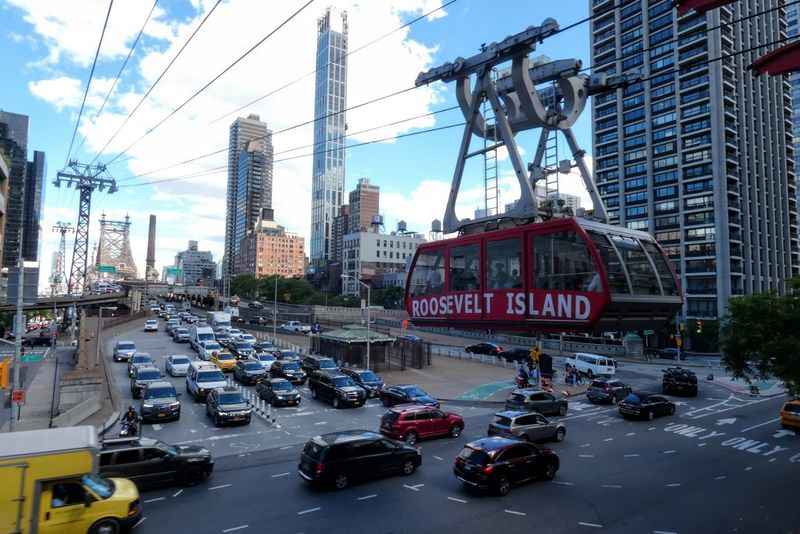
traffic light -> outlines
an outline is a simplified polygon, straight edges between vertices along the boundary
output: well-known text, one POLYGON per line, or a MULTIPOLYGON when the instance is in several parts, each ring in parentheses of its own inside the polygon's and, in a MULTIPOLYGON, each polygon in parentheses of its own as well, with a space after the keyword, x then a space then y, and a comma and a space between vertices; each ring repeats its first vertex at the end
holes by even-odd
POLYGON ((703 333, 702 332, 703 322, 702 320, 698 320, 696 324, 697 327, 696 332, 699 334, 703 333))
POLYGON ((10 379, 10 362, 7 358, 6 360, 0 362, 0 389, 7 389, 9 385, 10 379))

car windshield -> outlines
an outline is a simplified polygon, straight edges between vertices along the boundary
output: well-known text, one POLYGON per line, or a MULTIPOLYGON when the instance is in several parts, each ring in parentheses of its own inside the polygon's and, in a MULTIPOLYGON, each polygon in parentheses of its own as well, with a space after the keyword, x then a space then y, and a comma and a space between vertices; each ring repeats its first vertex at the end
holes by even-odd
POLYGON ((215 370, 205 371, 198 374, 197 382, 214 382, 225 381, 224 376, 221 371, 215 370))
POLYGON ((490 458, 488 454, 484 451, 476 449, 469 447, 464 447, 460 453, 459 453, 458 457, 467 462, 478 465, 484 465, 488 462, 490 458))
POLYGON ((336 368, 337 366, 335 362, 333 360, 329 359, 319 359, 320 367, 322 369, 336 368))
POLYGON ((135 350, 135 344, 133 343, 119 343, 118 345, 118 349, 123 350, 135 350))
POLYGON ((88 474, 81 477, 81 483, 93 493, 102 499, 107 499, 113 495, 114 491, 114 485, 112 481, 93 474, 88 474))
POLYGON ((148 388, 145 394, 144 399, 156 399, 165 398, 176 397, 176 392, 174 388, 170 387, 160 387, 156 388, 148 388))
POLYGON ((242 350, 252 350, 252 346, 250 343, 242 342, 237 342, 236 345, 237 349, 242 350))
POLYGON ((351 378, 342 376, 343 377, 338 377, 334 378, 334 383, 336 387, 344 387, 353 386, 355 385, 351 378))
POLYGON ((161 377, 159 370, 153 370, 145 369, 138 372, 136 376, 137 380, 148 380, 157 379, 161 377))
POLYGON ((190 360, 186 357, 173 357, 172 362, 173 365, 180 365, 189 364, 190 360))
POLYGON ((243 367, 247 370, 260 370, 264 369, 262 367, 259 363, 254 361, 249 361, 251 362, 245 362, 243 367))
POLYGON ((506 417, 507 416, 496 415, 494 421, 495 424, 506 426, 509 426, 511 422, 510 418, 506 417))
POLYGON ((220 394, 219 399, 219 404, 240 404, 244 402, 242 397, 240 393, 230 392, 232 393, 224 393, 220 394))
POLYGON ((374 373, 370 371, 366 371, 361 373, 360 374, 360 379, 366 382, 380 381, 379 377, 374 373))
POLYGON ((308 456, 314 460, 319 460, 322 458, 324 447, 314 441, 310 441, 305 445, 303 453, 308 456))
POLYGON ((261 361, 274 361, 275 359, 273 355, 267 354, 259 354, 257 358, 261 361))
POLYGON ((513 394, 512 394, 509 400, 516 403, 524 403, 525 399, 525 394, 515 393, 513 394))
POLYGON ((299 364, 296 362, 284 362, 281 367, 285 370, 299 370, 300 368, 299 364))
POLYGON ((206 350, 217 350, 221 349, 221 345, 217 343, 212 342, 212 343, 207 342, 204 346, 206 350))
POLYGON ((272 389, 277 390, 291 390, 292 388, 292 384, 287 381, 281 381, 279 382, 273 382, 272 385, 272 389))
POLYGON ((178 334, 188 334, 188 330, 185 328, 177 328, 176 330, 178 334))
POLYGON ((151 357, 150 356, 138 355, 139 356, 134 356, 133 361, 133 363, 142 363, 151 362, 153 361, 151 357))
POLYGON ((800 414, 800 404, 793 404, 787 403, 784 407, 784 411, 795 414, 800 414))
POLYGON ((225 361, 229 360, 233 360, 234 358, 230 353, 222 352, 217 355, 218 360, 225 361))
POLYGON ((409 387, 404 389, 404 390, 410 397, 414 398, 416 397, 427 396, 427 393, 425 392, 421 389, 417 387, 409 387))

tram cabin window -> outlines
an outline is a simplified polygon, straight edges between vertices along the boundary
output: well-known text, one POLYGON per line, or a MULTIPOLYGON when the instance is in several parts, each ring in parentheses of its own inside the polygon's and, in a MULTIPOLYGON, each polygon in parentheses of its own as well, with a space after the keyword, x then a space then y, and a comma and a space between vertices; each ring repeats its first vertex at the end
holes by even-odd
POLYGON ((607 276, 609 284, 609 289, 612 294, 630 294, 630 289, 628 285, 627 278, 621 262, 616 252, 605 235, 594 231, 589 230, 588 234, 596 246, 607 272, 607 276))
POLYGON ((521 241, 517 238, 511 239, 487 241, 487 257, 486 261, 488 284, 489 289, 510 289, 522 287, 521 268, 521 241))
POLYGON ((411 296, 422 296, 441 292, 444 285, 444 256, 441 250, 421 252, 419 255, 414 266, 411 282, 411 296))
POLYGON ((466 245, 454 247, 449 250, 449 277, 450 291, 471 291, 480 289, 480 248, 479 244, 466 245))
POLYGON ((539 289, 577 291, 599 292, 603 290, 600 276, 590 253, 585 243, 575 231, 567 231, 543 235, 533 235, 534 274, 534 288, 539 289))
POLYGON ((622 257, 628 272, 631 282, 632 289, 634 294, 657 295, 661 294, 659 283, 647 256, 638 241, 633 238, 614 235, 610 237, 622 257))
POLYGON ((653 242, 642 240, 643 245, 656 267, 661 283, 665 295, 674 296, 678 296, 678 289, 674 277, 665 257, 661 253, 653 242))

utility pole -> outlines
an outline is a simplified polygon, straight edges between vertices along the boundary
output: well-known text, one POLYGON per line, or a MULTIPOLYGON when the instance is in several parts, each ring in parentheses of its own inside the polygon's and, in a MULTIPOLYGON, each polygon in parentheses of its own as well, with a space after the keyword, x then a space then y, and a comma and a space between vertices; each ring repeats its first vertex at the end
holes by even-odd
POLYGON ((273 342, 276 338, 276 333, 277 323, 276 319, 277 315, 277 284, 278 278, 276 273, 274 283, 274 289, 273 312, 273 342))
POLYGON ((62 180, 69 187, 74 186, 80 193, 78 217, 69 280, 67 290, 69 294, 82 294, 85 288, 88 262, 89 232, 92 193, 97 189, 102 192, 107 188, 110 195, 118 190, 115 179, 108 174, 105 165, 91 165, 81 164, 72 159, 68 164, 66 169, 58 172, 53 184, 57 187, 61 187, 62 180))
MULTIPOLYGON (((23 304, 24 280, 23 236, 24 222, 23 217, 20 217, 17 266, 18 266, 16 310, 15 323, 15 340, 14 359, 13 364, 14 372, 11 385, 12 397, 14 391, 21 387, 22 343, 23 333, 25 329, 24 325, 23 304)), ((10 407, 9 430, 13 432, 15 420, 13 407, 15 403, 13 398, 10 407)), ((21 410, 21 405, 17 402, 17 418, 19 418, 21 410)), ((24 186, 21 193, 22 200, 21 205, 24 206, 24 186)))

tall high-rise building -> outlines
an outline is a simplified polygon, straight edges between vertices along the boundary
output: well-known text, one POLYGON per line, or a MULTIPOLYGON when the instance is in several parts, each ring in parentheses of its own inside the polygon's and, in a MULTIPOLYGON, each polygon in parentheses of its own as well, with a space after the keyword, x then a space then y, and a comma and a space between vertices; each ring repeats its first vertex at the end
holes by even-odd
MULTIPOLYGON (((800 169, 800 73, 794 73, 789 76, 791 87, 793 111, 792 117, 794 141, 795 173, 800 169)), ((787 14, 787 34, 790 38, 795 39, 800 38, 800 4, 794 3, 789 3, 786 8, 787 14)), ((800 202, 800 188, 798 188, 798 202, 800 202)))
POLYGON ((371 229, 373 217, 379 214, 379 208, 380 190, 379 186, 371 184, 368 178, 360 178, 355 189, 349 193, 350 219, 349 221, 350 225, 349 233, 367 231, 371 229))
POLYGON ((41 245, 40 241, 41 233, 40 225, 43 212, 45 190, 46 166, 45 152, 40 151, 34 151, 32 160, 28 162, 25 185, 25 202, 23 218, 24 222, 23 255, 27 261, 38 261, 41 245))
MULTIPOLYGON (((198 241, 189 240, 187 250, 179 252, 175 257, 175 266, 177 274, 177 281, 187 286, 199 284, 206 286, 212 285, 216 272, 216 265, 213 260, 211 251, 198 251, 198 241)), ((165 267, 164 276, 168 276, 167 272, 170 267, 165 267)))
POLYGON ((332 224, 343 202, 345 171, 345 112, 346 104, 348 35, 347 14, 328 8, 323 16, 318 19, 315 98, 315 117, 323 117, 315 122, 312 185, 311 262, 318 267, 330 260, 332 249, 332 224))
POLYGON ((590 0, 592 61, 595 73, 643 72, 644 80, 619 91, 593 97, 593 140, 596 182, 613 223, 653 233, 674 263, 686 294, 683 315, 689 318, 721 318, 731 296, 773 290, 784 292, 786 280, 798 271, 797 205, 788 96, 789 84, 783 77, 755 76, 745 68, 770 47, 758 48, 786 37, 785 11, 781 9, 736 22, 740 18, 779 6, 779 0, 742 0, 704 14, 690 13, 679 18, 671 0, 632 0, 621 6, 614 0, 590 0))
POLYGON ((237 193, 235 211, 233 254, 235 265, 239 250, 239 243, 253 227, 264 209, 271 210, 271 188, 267 187, 267 181, 264 176, 271 167, 271 159, 265 152, 263 139, 257 139, 249 142, 240 152, 238 164, 238 170, 236 190, 237 193))
POLYGON ((272 133, 258 115, 250 114, 247 118, 239 117, 231 125, 229 131, 228 168, 225 239, 223 262, 223 279, 229 279, 233 272, 235 263, 234 250, 236 246, 237 211, 239 175, 240 167, 239 161, 242 156, 243 149, 247 148, 252 141, 264 141, 256 145, 263 158, 260 163, 261 167, 260 176, 262 180, 261 191, 262 207, 270 208, 272 199, 272 181, 273 159, 272 133))

